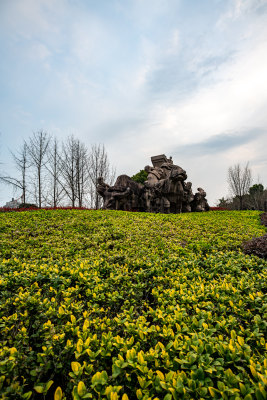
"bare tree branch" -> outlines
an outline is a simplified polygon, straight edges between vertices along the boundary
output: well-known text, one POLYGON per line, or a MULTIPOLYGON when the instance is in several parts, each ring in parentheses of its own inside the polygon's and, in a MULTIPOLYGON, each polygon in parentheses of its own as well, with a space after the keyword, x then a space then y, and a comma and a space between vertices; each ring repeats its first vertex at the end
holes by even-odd
POLYGON ((88 191, 87 187, 89 182, 88 167, 88 155, 87 150, 84 144, 77 139, 72 136, 71 135, 68 139, 66 144, 63 144, 63 149, 61 159, 61 172, 63 180, 63 186, 65 193, 70 200, 72 207, 75 207, 77 200, 80 208, 84 205, 85 196, 87 191, 88 191))
POLYGON ((36 175, 36 181, 37 185, 36 196, 39 208, 42 206, 43 188, 43 175, 42 177, 43 168, 48 162, 47 156, 49 145, 51 139, 49 135, 44 131, 40 130, 39 132, 33 133, 33 135, 30 139, 28 144, 26 144, 29 155, 32 163, 32 167, 34 168, 36 175))
POLYGON ((251 171, 249 167, 249 163, 247 163, 244 168, 243 170, 240 165, 241 164, 237 164, 233 167, 228 168, 228 180, 229 186, 231 193, 239 199, 240 208, 242 211, 243 207, 243 202, 244 196, 248 193, 252 182, 251 171))
POLYGON ((102 204, 102 199, 96 190, 97 186, 97 178, 102 177, 104 181, 111 185, 113 183, 115 176, 115 169, 110 165, 106 151, 104 145, 99 144, 95 144, 91 146, 91 150, 89 156, 89 166, 90 188, 91 206, 96 209, 100 208, 102 204))
POLYGON ((30 166, 29 158, 27 150, 27 146, 25 142, 24 142, 20 150, 19 150, 17 156, 15 153, 11 152, 13 158, 17 169, 19 172, 20 178, 16 178, 9 176, 1 176, 0 179, 3 183, 10 185, 12 185, 15 189, 19 189, 22 190, 22 202, 25 203, 26 201, 26 191, 27 187, 26 182, 26 176, 27 170, 30 166))

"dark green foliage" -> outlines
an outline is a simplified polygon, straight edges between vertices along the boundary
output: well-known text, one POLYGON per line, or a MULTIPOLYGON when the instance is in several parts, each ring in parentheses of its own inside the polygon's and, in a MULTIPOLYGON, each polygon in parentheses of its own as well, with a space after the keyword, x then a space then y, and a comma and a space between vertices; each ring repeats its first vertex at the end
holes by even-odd
MULTIPOLYGON (((243 209, 259 210, 266 211, 267 203, 267 191, 262 184, 255 184, 249 188, 249 192, 243 196, 243 209)), ((230 210, 238 210, 240 207, 240 199, 236 196, 232 198, 226 198, 222 197, 222 198, 218 200, 217 206, 226 208, 230 210)))
POLYGON ((131 177, 131 179, 135 181, 136 182, 143 184, 147 179, 148 173, 144 170, 140 170, 139 172, 131 177))
POLYGON ((38 208, 36 204, 26 203, 21 203, 18 208, 36 208, 36 209, 38 208))
POLYGON ((250 187, 249 191, 250 195, 254 196, 254 195, 258 194, 262 194, 264 190, 264 186, 261 184, 255 184, 251 187, 250 187))

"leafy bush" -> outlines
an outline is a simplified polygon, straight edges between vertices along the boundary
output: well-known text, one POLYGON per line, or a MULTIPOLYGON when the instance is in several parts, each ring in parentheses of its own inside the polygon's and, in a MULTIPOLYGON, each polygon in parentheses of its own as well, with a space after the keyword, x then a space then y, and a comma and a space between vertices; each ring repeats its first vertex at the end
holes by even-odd
POLYGON ((1 246, 0 271, 0 355, 0 391, 3 399, 137 399, 266 399, 267 362, 264 356, 266 349, 266 304, 264 292, 266 288, 266 260, 242 254, 241 249, 243 241, 263 234, 266 230, 259 222, 259 213, 251 211, 239 212, 226 211, 172 215, 118 212, 114 211, 40 210, 32 212, 4 213, 0 215, 1 246))
POLYGON ((34 209, 38 209, 38 206, 36 204, 26 203, 21 203, 18 208, 21 209, 25 209, 29 208, 34 209))
POLYGON ((139 183, 144 184, 144 183, 147 179, 148 173, 144 170, 140 170, 140 171, 131 177, 131 179, 139 183))

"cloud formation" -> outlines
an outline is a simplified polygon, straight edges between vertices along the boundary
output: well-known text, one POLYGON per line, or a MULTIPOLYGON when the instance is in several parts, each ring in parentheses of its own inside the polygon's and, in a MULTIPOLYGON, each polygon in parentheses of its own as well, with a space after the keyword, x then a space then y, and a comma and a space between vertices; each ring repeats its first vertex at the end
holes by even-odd
POLYGON ((215 135, 208 138, 200 142, 182 145, 176 151, 174 148, 174 154, 186 154, 188 157, 193 156, 205 156, 211 153, 216 154, 224 153, 227 151, 245 145, 249 145, 249 143, 256 141, 264 135, 266 131, 257 128, 241 132, 241 134, 231 133, 224 133, 215 135))

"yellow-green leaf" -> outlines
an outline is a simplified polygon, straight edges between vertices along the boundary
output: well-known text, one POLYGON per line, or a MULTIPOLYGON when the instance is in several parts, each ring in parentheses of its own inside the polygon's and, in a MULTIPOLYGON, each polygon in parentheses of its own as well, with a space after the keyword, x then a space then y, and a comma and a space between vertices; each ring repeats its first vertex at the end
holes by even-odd
POLYGON ((64 309, 60 306, 58 310, 59 315, 63 315, 64 313, 64 309))
POLYGON ((243 383, 239 383, 241 394, 244 396, 245 395, 247 390, 246 389, 245 385, 243 383))
POLYGON ((242 346, 244 345, 244 338, 239 336, 237 338, 239 344, 242 346))
POLYGON ((138 360, 139 364, 143 365, 145 362, 144 358, 143 357, 142 351, 138 353, 138 360))
POLYGON ((83 381, 80 381, 78 384, 77 391, 79 395, 80 397, 81 395, 81 397, 85 395, 87 391, 86 387, 83 381))
POLYGON ((208 389, 212 397, 216 397, 216 393, 214 388, 212 387, 208 387, 208 389))
POLYGON ((71 362, 71 366, 72 370, 76 376, 77 374, 78 376, 79 371, 81 367, 80 363, 76 362, 71 362))
POLYGON ((88 329, 89 325, 89 320, 86 319, 84 322, 83 326, 83 330, 84 332, 88 329))
POLYGON ((77 349, 78 353, 81 353, 83 349, 83 342, 80 338, 77 343, 77 349))
POLYGON ((47 392, 54 382, 55 381, 51 380, 47 382, 45 386, 45 388, 46 392, 47 392))
POLYGON ((57 388, 54 394, 54 400, 61 400, 62 398, 62 390, 60 386, 58 387, 57 388))
POLYGON ((35 386, 34 385, 34 389, 37 393, 41 393, 39 394, 43 393, 44 389, 44 387, 39 385, 35 386))
POLYGON ((236 332, 233 330, 231 330, 231 338, 234 340, 236 337, 236 332))
POLYGON ((250 368, 252 375, 256 378, 258 378, 258 375, 256 369, 251 365, 250 364, 250 368))
POLYGON ((164 375, 161 371, 157 370, 156 372, 159 377, 163 382, 165 379, 164 375))
POLYGON ((17 353, 17 349, 14 347, 13 347, 9 349, 11 355, 15 355, 13 354, 17 353))
POLYGON ((144 388, 145 383, 145 379, 141 378, 143 377, 138 376, 138 381, 140 385, 141 388, 144 388))

